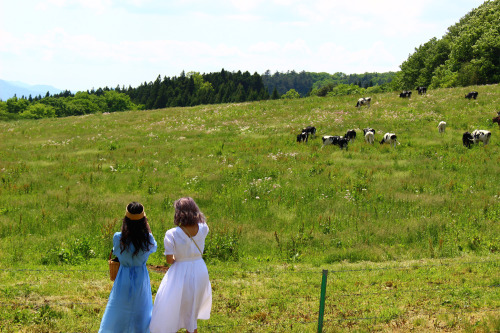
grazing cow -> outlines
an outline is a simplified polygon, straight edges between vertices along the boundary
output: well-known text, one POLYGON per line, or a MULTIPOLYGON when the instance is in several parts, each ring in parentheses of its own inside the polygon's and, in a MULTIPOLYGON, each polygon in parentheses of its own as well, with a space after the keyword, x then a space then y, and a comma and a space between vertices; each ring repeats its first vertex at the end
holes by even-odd
POLYGON ((307 134, 312 136, 315 137, 316 133, 316 128, 312 126, 309 126, 307 127, 303 129, 302 128, 302 132, 306 132, 307 134))
POLYGON ((399 145, 399 142, 397 140, 397 136, 393 133, 388 133, 384 134, 383 138, 380 143, 381 144, 387 143, 394 147, 395 148, 398 143, 399 145))
POLYGON ((366 134, 368 132, 373 132, 373 134, 375 134, 375 130, 372 128, 365 128, 364 130, 363 128, 363 133, 366 134))
POLYGON ((363 128, 363 133, 366 135, 367 132, 373 132, 373 134, 375 134, 375 130, 372 128, 365 128, 364 130, 363 128))
POLYGON ((465 99, 466 98, 470 100, 471 98, 476 99, 477 99, 478 93, 479 92, 474 91, 473 92, 469 92, 469 93, 465 95, 465 99))
POLYGON ((375 131, 373 128, 364 128, 363 131, 365 139, 366 142, 372 144, 374 143, 374 139, 375 131))
POLYGON ((417 88, 418 94, 419 94, 421 95, 426 93, 427 89, 426 87, 419 87, 417 88))
POLYGON ((400 93, 399 97, 402 98, 410 98, 412 93, 411 91, 402 91, 404 92, 400 93))
POLYGON ((353 129, 349 129, 351 130, 348 130, 344 136, 346 139, 350 141, 350 140, 354 141, 356 137, 356 131, 353 129))
POLYGON ((440 134, 441 132, 441 134, 445 132, 446 126, 446 122, 442 121, 438 124, 438 130, 440 134))
POLYGON ((491 122, 496 123, 494 122, 498 123, 498 124, 500 128, 500 115, 499 115, 491 120, 493 121, 491 122))
POLYGON ((470 132, 467 132, 463 133, 462 141, 464 146, 468 148, 470 148, 473 143, 474 143, 472 134, 470 132))
POLYGON ((366 106, 370 107, 371 97, 367 97, 363 98, 359 98, 357 102, 356 107, 360 107, 364 105, 368 105, 366 106))
POLYGON ((479 141, 483 142, 484 145, 487 145, 489 143, 491 136, 491 132, 487 130, 474 130, 471 134, 473 138, 473 141, 475 144, 479 142, 479 141))
POLYGON ((337 145, 342 149, 348 145, 348 139, 345 138, 341 136, 322 136, 323 146, 328 145, 337 145))
POLYGON ((374 132, 370 131, 369 131, 365 133, 365 142, 370 143, 368 144, 373 144, 374 142, 374 132))
POLYGON ((297 135, 297 142, 306 142, 307 144, 308 140, 308 133, 304 132, 303 132, 297 135))

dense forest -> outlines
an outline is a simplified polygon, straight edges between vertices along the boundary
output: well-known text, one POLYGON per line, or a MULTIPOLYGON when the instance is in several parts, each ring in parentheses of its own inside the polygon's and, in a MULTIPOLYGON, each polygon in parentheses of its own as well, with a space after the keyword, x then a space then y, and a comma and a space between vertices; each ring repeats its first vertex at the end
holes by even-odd
POLYGON ((321 92, 321 88, 327 87, 327 92, 339 85, 354 85, 360 88, 365 88, 385 85, 391 82, 395 76, 395 72, 381 73, 347 74, 339 72, 332 74, 321 72, 323 73, 307 72, 303 71, 299 73, 295 71, 289 71, 285 73, 275 72, 273 75, 268 69, 263 76, 263 81, 268 90, 269 94, 272 95, 275 89, 279 97, 291 89, 295 90, 303 97, 311 95, 327 95, 321 92))
POLYGON ((181 106, 190 106, 202 104, 210 104, 251 101, 268 99, 269 95, 263 83, 262 78, 258 73, 251 74, 247 71, 243 73, 241 71, 235 72, 228 72, 223 69, 219 72, 206 74, 201 74, 197 72, 191 72, 186 75, 183 71, 179 77, 170 78, 158 76, 154 82, 144 83, 136 88, 131 88, 120 90, 124 93, 130 96, 132 102, 147 109, 152 109, 181 106))
POLYGON ((397 86, 402 89, 412 89, 418 86, 427 86, 431 88, 463 86, 482 84, 500 83, 500 0, 494 0, 486 2, 466 15, 456 24, 448 28, 448 32, 440 39, 433 38, 426 43, 415 49, 414 53, 400 66, 401 70, 396 76, 397 86))
POLYGON ((180 76, 171 78, 158 76, 154 82, 145 82, 136 88, 117 86, 114 90, 107 87, 74 94, 68 91, 53 95, 20 97, 15 96, 4 102, 0 102, 0 119, 4 119, 60 117, 89 114, 100 112, 113 112, 138 109, 138 110, 206 104, 241 102, 270 99, 270 97, 262 81, 262 77, 256 73, 252 75, 248 72, 227 72, 223 68, 220 72, 205 74, 194 72, 186 74, 182 72, 180 76))
POLYGON ((441 39, 433 38, 416 49, 400 66, 400 72, 352 74, 346 74, 339 72, 333 74, 289 71, 285 73, 267 71, 263 74, 244 72, 230 72, 223 69, 219 72, 204 74, 197 72, 182 73, 177 77, 157 77, 155 81, 146 82, 135 88, 118 86, 113 89, 106 87, 74 94, 69 91, 54 95, 13 97, 4 102, 0 100, 0 120, 28 118, 60 117, 105 112, 152 109, 207 104, 242 102, 283 98, 297 98, 309 96, 332 96, 358 94, 414 89, 419 86, 434 88, 500 83, 500 0, 486 2, 466 15, 456 24, 448 28, 447 34, 441 39))

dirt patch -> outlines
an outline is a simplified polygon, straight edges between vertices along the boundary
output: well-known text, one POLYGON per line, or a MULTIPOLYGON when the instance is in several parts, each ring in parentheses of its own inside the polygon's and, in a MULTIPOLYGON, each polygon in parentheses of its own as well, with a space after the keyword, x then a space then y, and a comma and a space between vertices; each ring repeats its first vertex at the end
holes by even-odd
POLYGON ((166 273, 168 271, 169 267, 165 266, 155 265, 147 265, 147 268, 150 270, 161 273, 166 273))

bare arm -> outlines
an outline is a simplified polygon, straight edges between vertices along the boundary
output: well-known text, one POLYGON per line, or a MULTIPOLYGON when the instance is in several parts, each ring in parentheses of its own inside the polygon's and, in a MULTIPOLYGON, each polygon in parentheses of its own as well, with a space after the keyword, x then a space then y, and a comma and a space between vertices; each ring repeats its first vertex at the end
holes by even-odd
POLYGON ((174 255, 166 255, 166 260, 168 264, 173 264, 175 261, 174 255))

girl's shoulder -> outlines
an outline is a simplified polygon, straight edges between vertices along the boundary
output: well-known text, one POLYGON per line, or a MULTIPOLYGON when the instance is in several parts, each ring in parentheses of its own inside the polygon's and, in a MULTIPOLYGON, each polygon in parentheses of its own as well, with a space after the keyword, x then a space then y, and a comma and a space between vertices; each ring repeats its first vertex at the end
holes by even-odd
POLYGON ((179 227, 173 227, 175 228, 168 229, 165 234, 165 236, 170 235, 170 236, 174 235, 179 227))
POLYGON ((113 236, 113 240, 118 239, 118 240, 122 238, 121 237, 122 233, 120 232, 115 232, 113 236))
POLYGON ((197 231, 203 235, 206 235, 208 233, 209 229, 208 225, 205 223, 198 223, 199 231, 197 231))

